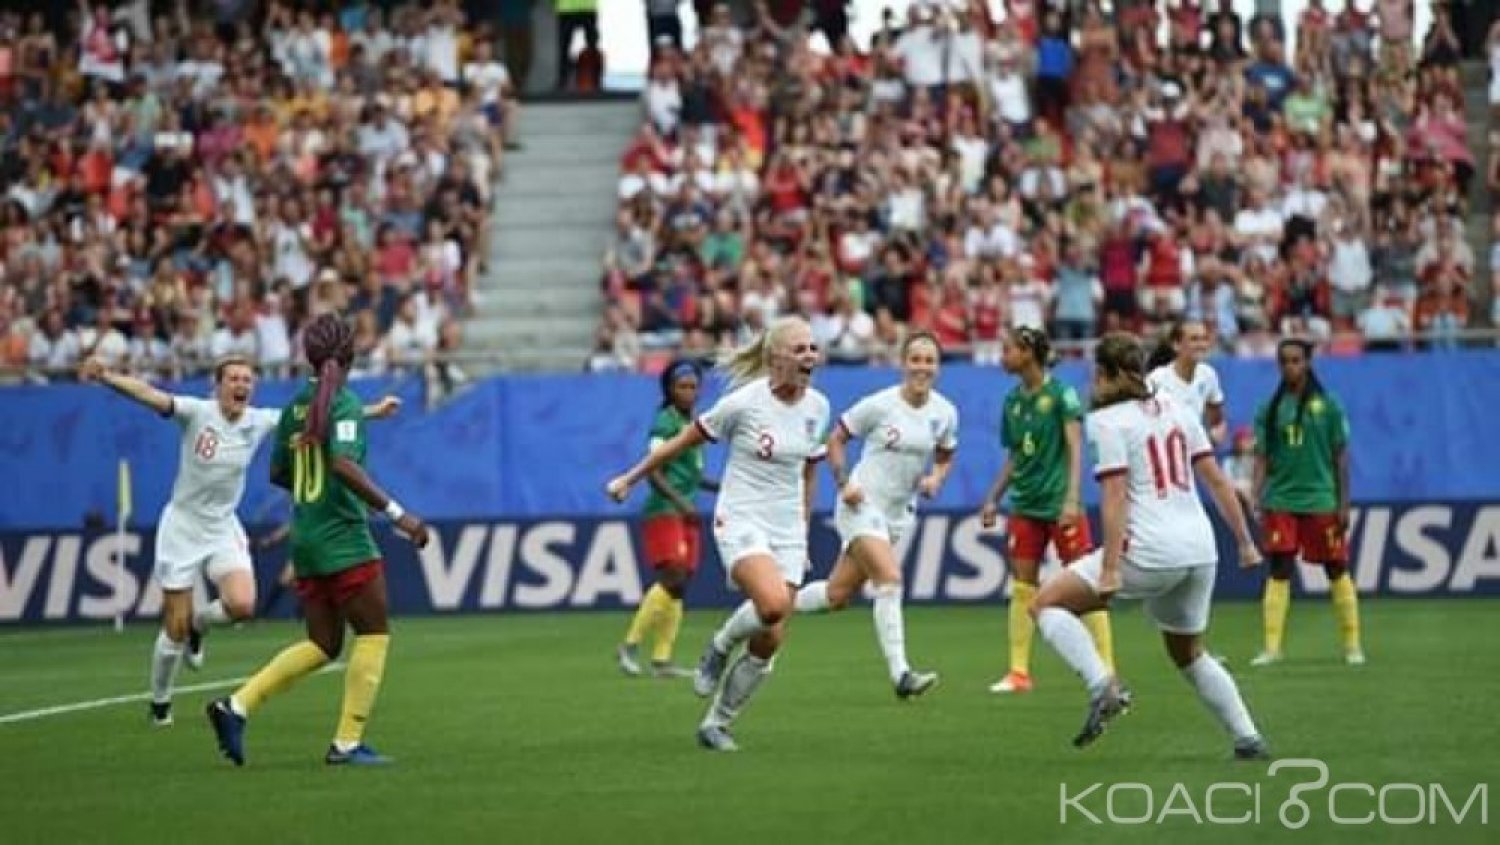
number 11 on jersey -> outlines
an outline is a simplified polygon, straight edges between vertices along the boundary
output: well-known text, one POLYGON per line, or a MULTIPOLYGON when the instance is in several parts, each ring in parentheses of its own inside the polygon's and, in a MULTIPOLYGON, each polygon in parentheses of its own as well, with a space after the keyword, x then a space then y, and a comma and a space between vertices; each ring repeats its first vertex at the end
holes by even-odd
POLYGON ((292 455, 292 493, 294 502, 300 504, 310 503, 321 499, 325 482, 325 462, 322 447, 312 444, 302 444, 294 447, 292 455))

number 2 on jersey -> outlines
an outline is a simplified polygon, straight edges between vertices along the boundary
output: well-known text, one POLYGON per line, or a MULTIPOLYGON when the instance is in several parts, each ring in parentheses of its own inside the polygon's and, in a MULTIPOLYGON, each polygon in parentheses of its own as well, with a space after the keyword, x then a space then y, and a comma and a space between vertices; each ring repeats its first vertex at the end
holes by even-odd
POLYGON ((1184 492, 1191 491, 1186 438, 1181 429, 1174 428, 1167 435, 1164 443, 1154 435, 1147 438, 1146 445, 1156 494, 1160 498, 1166 498, 1171 487, 1184 492))
POLYGON ((305 504, 321 499, 325 480, 325 462, 322 447, 311 444, 305 444, 294 447, 292 455, 292 491, 294 503, 305 504))

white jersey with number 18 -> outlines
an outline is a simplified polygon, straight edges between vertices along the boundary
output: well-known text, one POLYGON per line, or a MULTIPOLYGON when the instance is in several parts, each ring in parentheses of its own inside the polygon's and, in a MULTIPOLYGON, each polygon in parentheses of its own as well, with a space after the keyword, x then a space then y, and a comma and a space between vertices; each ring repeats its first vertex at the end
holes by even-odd
POLYGON ((1213 530, 1194 486, 1193 460, 1212 452, 1211 444, 1196 413, 1166 395, 1145 400, 1122 402, 1088 414, 1087 439, 1095 451, 1095 474, 1100 479, 1119 474, 1126 475, 1128 502, 1126 560, 1140 569, 1168 569, 1190 567, 1213 562, 1218 558, 1213 530))

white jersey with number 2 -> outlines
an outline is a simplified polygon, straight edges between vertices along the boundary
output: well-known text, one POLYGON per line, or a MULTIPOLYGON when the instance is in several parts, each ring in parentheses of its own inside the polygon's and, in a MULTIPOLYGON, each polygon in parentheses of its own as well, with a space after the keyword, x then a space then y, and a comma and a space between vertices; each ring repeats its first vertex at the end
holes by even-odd
POLYGON ((1126 475, 1128 505, 1125 560, 1139 569, 1178 569, 1212 563, 1217 559, 1215 535, 1195 488, 1193 460, 1212 452, 1210 441, 1193 409, 1177 402, 1167 395, 1144 400, 1124 402, 1090 413, 1086 419, 1087 439, 1095 451, 1095 474, 1100 479, 1119 474, 1126 475))
POLYGON ((840 417, 839 424, 851 436, 866 439, 860 458, 851 478, 874 502, 883 507, 906 507, 917 493, 917 486, 936 450, 955 451, 958 444, 958 416, 954 406, 944 397, 933 390, 922 407, 913 407, 903 398, 901 386, 894 386, 866 396, 840 417))

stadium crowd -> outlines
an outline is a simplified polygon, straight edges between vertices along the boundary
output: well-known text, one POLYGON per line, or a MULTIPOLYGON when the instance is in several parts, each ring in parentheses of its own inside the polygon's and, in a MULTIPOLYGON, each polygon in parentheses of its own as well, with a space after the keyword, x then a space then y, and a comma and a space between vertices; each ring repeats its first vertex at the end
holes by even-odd
MULTIPOLYGON (((1479 173, 1465 114, 1458 35, 1444 5, 1435 5, 1433 26, 1418 43, 1409 0, 1340 3, 1338 12, 1312 0, 1297 21, 1236 17, 1225 4, 1130 2, 1007 2, 1008 14, 996 21, 985 2, 913 3, 904 22, 888 16, 869 46, 851 42, 840 2, 757 2, 754 20, 736 21, 725 4, 713 7, 686 53, 673 33, 658 37, 643 101, 644 123, 621 159, 617 228, 604 260, 605 308, 590 369, 650 367, 678 348, 704 356, 788 312, 804 315, 835 363, 889 359, 907 327, 920 326, 981 362, 998 360, 999 337, 1008 327, 1045 326, 1060 340, 1085 340, 1115 326, 1150 331, 1179 316, 1205 322, 1226 354, 1266 355, 1280 333, 1306 333, 1341 351, 1454 346, 1488 292, 1476 289, 1476 258, 1464 232, 1472 179, 1500 189, 1500 168, 1479 173), (1296 26, 1295 51, 1288 51, 1287 25, 1296 26)), ((1485 46, 1500 75, 1499 28, 1485 46)))
POLYGON ((204 3, 198 15, 182 0, 107 5, 82 0, 55 32, 42 14, 0 11, 0 375, 66 379, 82 357, 99 356, 107 365, 153 377, 192 374, 223 354, 245 355, 269 373, 284 372, 299 355, 299 331, 312 318, 329 311, 345 314, 358 326, 358 373, 422 370, 448 378, 462 376, 436 356, 460 343, 460 318, 471 308, 471 282, 483 261, 490 196, 516 116, 514 93, 487 26, 468 26, 455 0, 377 8, 369 3, 204 3))

